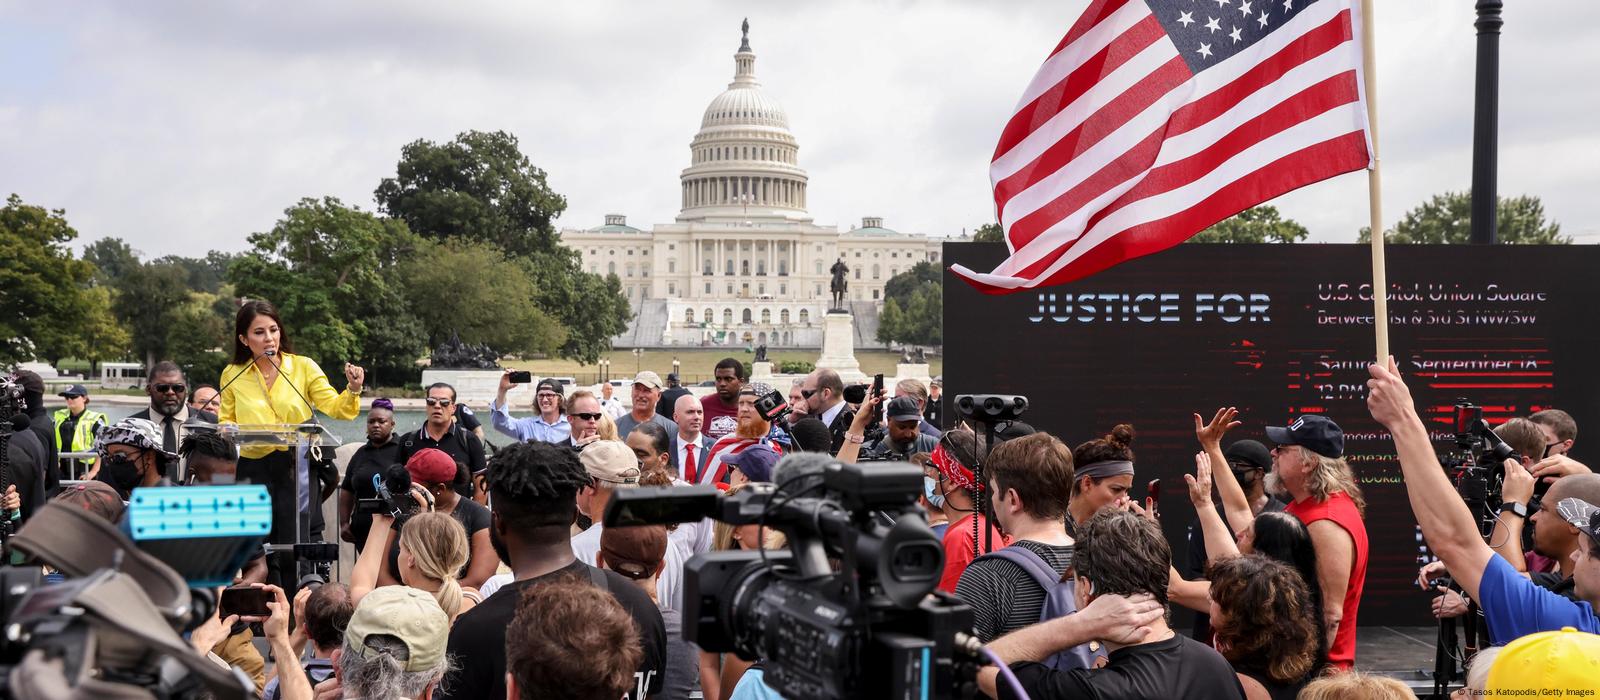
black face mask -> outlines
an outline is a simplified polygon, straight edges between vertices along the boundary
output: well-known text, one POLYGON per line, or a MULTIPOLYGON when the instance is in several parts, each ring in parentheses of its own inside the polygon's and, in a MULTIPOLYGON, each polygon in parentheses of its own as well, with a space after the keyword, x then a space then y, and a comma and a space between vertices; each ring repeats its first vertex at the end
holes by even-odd
POLYGON ((109 484, 125 498, 130 494, 131 490, 139 486, 142 479, 140 464, 138 458, 131 458, 124 454, 105 455, 96 477, 97 480, 109 484))

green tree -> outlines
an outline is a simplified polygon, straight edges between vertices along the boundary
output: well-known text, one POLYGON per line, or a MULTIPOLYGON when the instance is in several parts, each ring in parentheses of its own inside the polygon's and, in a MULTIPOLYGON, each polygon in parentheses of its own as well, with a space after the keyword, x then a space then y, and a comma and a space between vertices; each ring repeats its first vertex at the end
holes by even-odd
POLYGON ((122 239, 114 237, 107 237, 86 245, 81 258, 93 265, 96 270, 95 277, 97 284, 113 286, 126 274, 141 264, 137 253, 122 239))
POLYGON ((218 311, 218 295, 195 290, 173 313, 167 339, 168 357, 184 368, 192 383, 217 382, 224 368, 231 360, 232 340, 230 317, 218 311))
POLYGON ((434 239, 460 238, 487 242, 512 255, 521 256, 553 251, 559 245, 553 222, 566 208, 566 199, 549 188, 544 171, 534 166, 520 150, 516 137, 508 133, 469 131, 442 145, 421 139, 403 147, 395 178, 385 178, 374 193, 381 211, 406 222, 418 235, 434 239))
POLYGON ((567 341, 567 332, 558 321, 533 302, 540 290, 522 261, 509 258, 491 244, 479 241, 449 241, 425 244, 419 253, 401 265, 401 276, 409 306, 425 330, 430 344, 442 342, 455 332, 468 344, 484 343, 500 354, 554 353, 567 341))
POLYGON ((1004 242, 1004 232, 998 224, 994 223, 988 223, 980 226, 974 231, 973 242, 990 242, 999 243, 1004 242))
POLYGON ((920 261, 909 269, 893 276, 885 283, 884 298, 889 299, 899 299, 904 304, 912 293, 923 284, 932 283, 942 286, 943 278, 943 270, 939 265, 928 261, 920 261))
MULTIPOLYGON (((1471 242, 1471 194, 1470 190, 1462 192, 1447 192, 1434 196, 1427 202, 1409 211, 1394 227, 1385 232, 1385 242, 1397 244, 1466 244, 1471 242)), ((1560 224, 1547 221, 1541 200, 1535 196, 1502 197, 1498 201, 1496 221, 1498 242, 1508 244, 1571 244, 1573 239, 1560 233, 1560 224)), ((1370 242, 1370 227, 1361 227, 1358 236, 1358 242, 1370 242)))
POLYGON ((567 201, 548 186, 545 173, 520 152, 517 139, 509 133, 469 131, 442 145, 422 140, 404 146, 395 177, 382 180, 375 193, 381 211, 406 222, 414 233, 433 241, 457 240, 485 242, 520 263, 535 282, 535 305, 566 328, 565 340, 552 351, 567 358, 591 363, 610 347, 610 339, 624 331, 632 315, 619 281, 584 272, 577 252, 560 245, 553 222, 565 209, 567 201))
POLYGON ((877 338, 880 342, 927 346, 942 345, 942 271, 937 265, 924 261, 893 277, 886 283, 884 308, 880 316, 877 338))
POLYGON ((133 350, 144 359, 147 368, 162 359, 169 357, 169 345, 170 331, 182 307, 189 300, 188 273, 181 266, 165 263, 149 263, 140 265, 124 272, 117 284, 112 310, 129 334, 133 350))
POLYGON ((125 357, 131 344, 130 334, 118 321, 113 311, 113 297, 111 288, 101 286, 92 286, 86 290, 90 312, 81 328, 83 343, 81 349, 73 354, 90 362, 90 376, 98 376, 100 361, 115 360, 125 357))
POLYGON ((1263 205, 1245 210, 1206 229, 1189 239, 1190 243, 1294 243, 1302 241, 1310 234, 1305 227, 1292 219, 1282 218, 1275 206, 1263 205))
POLYGON ((26 204, 13 193, 0 210, 0 310, 0 364, 8 364, 43 357, 53 362, 82 348, 82 327, 93 310, 86 290, 95 271, 92 265, 73 256, 67 245, 78 235, 65 218, 64 212, 26 204))
MULTIPOLYGON (((342 204, 336 197, 319 200, 307 198, 288 208, 272 230, 249 236, 254 250, 232 261, 226 274, 237 296, 270 300, 277 306, 291 332, 296 351, 328 366, 335 362, 386 363, 390 367, 407 367, 423 352, 421 327, 412 321, 398 289, 398 273, 402 260, 416 251, 420 241, 401 220, 381 217, 342 204)), ((471 266, 450 270, 452 274, 462 275, 471 266)))
POLYGON ((194 258, 172 255, 158 259, 154 262, 175 264, 185 269, 189 277, 188 283, 191 289, 212 294, 218 293, 225 282, 228 268, 240 254, 210 251, 204 258, 194 258))

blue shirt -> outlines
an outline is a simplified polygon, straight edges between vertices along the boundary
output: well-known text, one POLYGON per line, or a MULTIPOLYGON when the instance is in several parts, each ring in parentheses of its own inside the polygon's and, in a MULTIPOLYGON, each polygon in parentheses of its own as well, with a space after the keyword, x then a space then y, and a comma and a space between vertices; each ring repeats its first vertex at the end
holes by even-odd
POLYGON ((522 441, 537 441, 559 443, 569 440, 571 428, 567 416, 561 415, 555 423, 547 423, 538 415, 525 418, 513 418, 510 414, 507 406, 491 404, 491 423, 498 432, 522 441))
POLYGON ((729 700, 783 700, 782 695, 765 684, 763 679, 764 671, 760 668, 750 668, 740 677, 729 700))
POLYGON ((1488 559, 1479 587, 1479 604, 1487 621, 1491 643, 1499 647, 1525 635, 1539 632, 1556 631, 1568 626, 1587 633, 1600 633, 1600 621, 1590 603, 1573 601, 1539 586, 1517 572, 1504 558, 1497 554, 1488 559))

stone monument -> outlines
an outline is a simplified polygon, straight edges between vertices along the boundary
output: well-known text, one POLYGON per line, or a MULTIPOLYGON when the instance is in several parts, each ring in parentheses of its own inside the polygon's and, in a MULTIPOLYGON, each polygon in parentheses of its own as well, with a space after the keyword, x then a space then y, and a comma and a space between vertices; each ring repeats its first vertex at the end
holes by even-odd
POLYGON ((920 347, 903 349, 901 358, 896 367, 896 377, 900 380, 911 378, 917 379, 925 385, 930 383, 930 370, 924 350, 920 347))
MULTIPOLYGON (((454 331, 449 339, 435 348, 430 357, 430 366, 422 372, 422 383, 424 387, 440 382, 449 384, 456 389, 457 401, 466 403, 473 408, 482 408, 495 398, 503 371, 498 364, 499 354, 484 344, 466 345, 454 331)), ((517 384, 508 393, 508 401, 513 407, 530 405, 532 397, 530 390, 531 384, 517 384)))
POLYGON ((863 382, 869 379, 860 369, 859 361, 854 357, 854 341, 855 333, 853 315, 845 310, 830 310, 824 317, 824 335, 821 355, 816 363, 816 367, 836 370, 846 384, 863 382))

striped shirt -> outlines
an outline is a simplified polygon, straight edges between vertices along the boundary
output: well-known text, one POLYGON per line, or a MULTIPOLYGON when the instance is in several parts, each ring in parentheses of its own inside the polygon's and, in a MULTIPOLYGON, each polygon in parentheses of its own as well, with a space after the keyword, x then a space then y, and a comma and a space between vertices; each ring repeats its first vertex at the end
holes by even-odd
MULTIPOLYGON (((980 640, 986 643, 1006 634, 1038 622, 1048 595, 1023 568, 1009 561, 994 558, 973 561, 962 574, 954 594, 973 609, 975 629, 980 640)), ((1014 542, 1011 546, 1022 547, 1037 554, 1059 574, 1064 575, 1071 565, 1074 549, 1072 545, 1058 546, 1027 540, 1014 542)))

